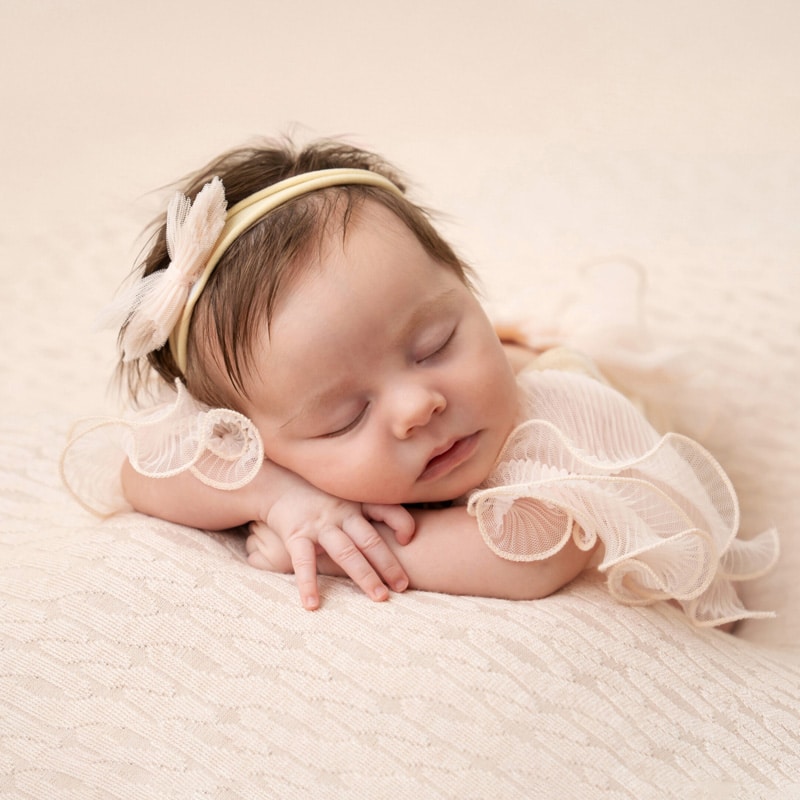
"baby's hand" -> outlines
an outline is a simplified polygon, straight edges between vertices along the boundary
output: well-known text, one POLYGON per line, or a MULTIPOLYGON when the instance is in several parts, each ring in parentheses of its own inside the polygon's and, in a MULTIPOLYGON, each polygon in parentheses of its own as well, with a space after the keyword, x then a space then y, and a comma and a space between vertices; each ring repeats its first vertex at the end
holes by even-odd
POLYGON ((382 522, 393 530, 399 544, 407 544, 414 534, 414 519, 403 506, 361 504, 338 500, 297 478, 290 491, 285 492, 270 508, 263 523, 252 523, 247 543, 248 561, 255 567, 283 572, 294 571, 303 606, 312 611, 320 606, 317 582, 317 556, 324 551, 368 596, 377 601, 386 600, 389 596, 386 584, 396 591, 403 591, 408 585, 407 575, 386 543, 371 522, 382 522))
POLYGON ((247 526, 249 534, 246 540, 246 551, 248 555, 248 563, 257 569, 274 572, 289 574, 293 572, 293 566, 289 554, 280 537, 262 522, 254 521, 247 526))

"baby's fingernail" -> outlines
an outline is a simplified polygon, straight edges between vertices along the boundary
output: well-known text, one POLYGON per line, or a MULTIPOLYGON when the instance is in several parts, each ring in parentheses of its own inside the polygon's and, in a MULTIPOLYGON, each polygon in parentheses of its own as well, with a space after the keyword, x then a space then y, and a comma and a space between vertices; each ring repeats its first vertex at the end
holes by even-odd
POLYGON ((396 581, 394 585, 395 591, 400 592, 405 591, 408 587, 408 579, 403 578, 396 581))
POLYGON ((372 598, 376 601, 383 601, 388 599, 388 591, 385 586, 381 585, 373 590, 372 594, 372 598))
POLYGON ((315 610, 319 607, 319 602, 317 598, 313 596, 307 596, 303 598, 303 603, 304 607, 308 610, 315 610))

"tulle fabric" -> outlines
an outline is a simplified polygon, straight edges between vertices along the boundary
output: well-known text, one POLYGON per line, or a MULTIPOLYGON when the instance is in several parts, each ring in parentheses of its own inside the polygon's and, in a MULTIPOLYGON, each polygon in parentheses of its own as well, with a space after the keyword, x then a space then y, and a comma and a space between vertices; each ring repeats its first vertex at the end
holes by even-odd
POLYGON ((168 401, 125 418, 110 417, 81 420, 74 427, 61 458, 61 472, 65 485, 83 506, 94 513, 104 516, 131 509, 122 492, 120 473, 126 457, 135 470, 148 477, 168 478, 188 471, 205 484, 218 489, 233 490, 248 484, 257 474, 264 461, 263 443, 255 426, 247 417, 229 409, 209 408, 193 399, 180 381, 176 381, 175 396, 168 401))
POLYGON ((226 220, 226 202, 224 188, 219 178, 213 178, 198 194, 193 204, 180 191, 174 195, 168 207, 166 218, 166 241, 170 262, 168 267, 141 278, 118 296, 101 314, 97 321, 98 327, 120 328, 124 324, 122 339, 123 360, 127 362, 143 356, 164 344, 180 318, 192 287, 202 272, 226 220))
POLYGON ((521 561, 544 560, 559 551, 571 538, 584 551, 593 548, 599 539, 604 547, 598 568, 607 575, 610 594, 625 604, 646 604, 665 599, 677 600, 696 625, 717 625, 743 618, 769 616, 767 612, 749 611, 740 602, 732 582, 760 577, 774 565, 778 552, 777 533, 769 529, 751 541, 738 540, 739 510, 735 490, 717 461, 696 442, 678 434, 659 435, 628 399, 613 389, 585 375, 552 370, 525 372, 519 379, 523 395, 523 421, 510 436, 491 475, 468 499, 468 511, 475 515, 486 544, 501 557, 521 561))

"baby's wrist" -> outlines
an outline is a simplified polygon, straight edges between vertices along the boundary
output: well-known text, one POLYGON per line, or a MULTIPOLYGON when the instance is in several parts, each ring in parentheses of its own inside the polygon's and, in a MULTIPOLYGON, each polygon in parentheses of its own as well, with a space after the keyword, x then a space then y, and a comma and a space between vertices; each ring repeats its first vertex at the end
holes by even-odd
POLYGON ((301 484, 305 485, 305 481, 294 473, 265 458, 260 470, 247 488, 250 499, 248 506, 253 509, 252 520, 266 522, 272 508, 279 499, 284 498, 291 489, 301 484))

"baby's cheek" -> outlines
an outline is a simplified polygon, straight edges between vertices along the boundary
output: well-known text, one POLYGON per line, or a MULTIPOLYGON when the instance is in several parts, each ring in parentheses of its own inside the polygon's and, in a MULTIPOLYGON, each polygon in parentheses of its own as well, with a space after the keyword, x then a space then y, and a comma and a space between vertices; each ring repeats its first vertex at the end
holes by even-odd
POLYGON ((384 502, 383 499, 374 499, 376 492, 383 492, 387 465, 362 445, 350 443, 346 446, 332 448, 314 459, 308 475, 304 476, 308 481, 330 494, 345 500, 356 502, 384 502))
POLYGON ((506 397, 509 391, 515 384, 513 373, 504 355, 504 364, 498 365, 492 361, 472 365, 467 373, 469 382, 469 389, 478 399, 482 399, 490 405, 500 398, 506 397))

